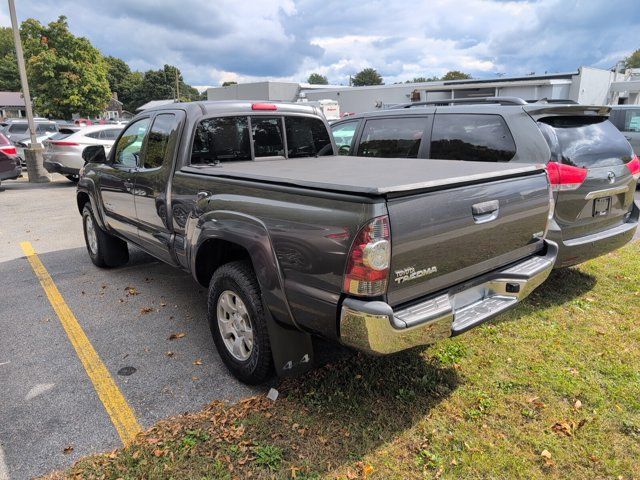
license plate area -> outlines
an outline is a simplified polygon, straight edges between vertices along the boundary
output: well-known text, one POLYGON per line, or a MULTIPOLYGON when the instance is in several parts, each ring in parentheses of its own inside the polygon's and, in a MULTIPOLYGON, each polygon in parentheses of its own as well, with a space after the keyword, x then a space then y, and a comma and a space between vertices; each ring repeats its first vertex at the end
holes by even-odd
POLYGON ((605 197, 601 198, 597 198, 594 200, 593 211, 593 217, 598 217, 605 216, 609 213, 611 205, 611 197, 605 197))

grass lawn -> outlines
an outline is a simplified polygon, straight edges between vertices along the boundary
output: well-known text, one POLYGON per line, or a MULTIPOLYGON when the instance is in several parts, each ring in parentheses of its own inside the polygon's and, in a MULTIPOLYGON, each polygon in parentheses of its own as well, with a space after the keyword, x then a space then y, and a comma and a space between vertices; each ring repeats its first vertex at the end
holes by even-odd
POLYGON ((260 396, 235 404, 212 404, 202 411, 163 421, 123 449, 81 460, 71 469, 51 477, 126 479, 131 478, 288 478, 309 479, 332 478, 408 479, 419 478, 575 478, 640 478, 640 241, 619 251, 572 269, 556 272, 518 308, 477 329, 426 348, 380 359, 354 355, 314 371, 302 379, 286 380, 279 385, 280 396, 275 403, 260 396))

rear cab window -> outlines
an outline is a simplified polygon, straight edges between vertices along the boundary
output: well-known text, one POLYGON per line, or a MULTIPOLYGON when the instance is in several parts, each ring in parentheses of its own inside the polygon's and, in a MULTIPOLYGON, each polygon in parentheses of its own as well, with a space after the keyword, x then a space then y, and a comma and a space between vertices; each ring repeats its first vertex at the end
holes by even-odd
POLYGON ((190 165, 214 164, 219 162, 248 161, 273 157, 290 158, 313 157, 327 155, 333 155, 333 151, 330 134, 323 121, 314 117, 287 115, 253 115, 249 116, 236 116, 214 117, 201 120, 195 130, 190 165))
POLYGON ((508 162, 515 156, 516 148, 512 135, 501 115, 483 114, 469 114, 437 113, 435 116, 430 147, 430 158, 441 159, 492 162, 508 162))
POLYGON ((625 138, 620 132, 606 117, 598 116, 553 116, 539 119, 538 124, 550 148, 552 160, 577 167, 590 168, 606 167, 619 165, 630 162, 632 155, 632 150, 625 138))
POLYGON ((367 120, 364 126, 357 152, 357 156, 369 157, 398 158, 417 158, 421 146, 422 140, 426 133, 427 127, 430 121, 429 117, 412 117, 408 118, 391 118, 371 119, 367 120))

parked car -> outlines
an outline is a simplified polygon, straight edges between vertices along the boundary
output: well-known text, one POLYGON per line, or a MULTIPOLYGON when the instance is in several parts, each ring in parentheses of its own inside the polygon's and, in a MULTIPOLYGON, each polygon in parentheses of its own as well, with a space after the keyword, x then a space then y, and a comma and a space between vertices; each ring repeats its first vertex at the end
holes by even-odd
POLYGON ((571 266, 619 248, 631 240, 638 224, 639 212, 633 197, 640 172, 640 162, 623 136, 608 120, 608 107, 542 103, 529 104, 518 98, 499 97, 461 101, 454 105, 440 104, 448 101, 402 105, 398 108, 355 115, 330 125, 340 154, 370 157, 404 157, 428 159, 470 160, 494 163, 505 166, 533 162, 546 164, 551 178, 556 207, 548 238, 560 245, 556 267, 571 266))
POLYGON ((16 148, 8 139, 4 134, 0 133, 0 183, 5 180, 15 179, 21 176, 22 172, 20 161, 17 155, 16 148))
POLYGON ((640 155, 640 105, 616 105, 611 107, 610 120, 623 134, 629 142, 637 155, 640 155))
MULTIPOLYGON (((17 152, 19 158, 22 166, 26 165, 25 164, 25 158, 24 149, 31 148, 31 139, 28 137, 18 142, 14 142, 17 152)), ((60 132, 46 132, 46 133, 37 137, 37 141, 41 146, 45 140, 57 136, 60 132)))
POLYGON ((62 129, 59 134, 48 139, 42 143, 45 148, 44 157, 44 167, 51 173, 59 173, 64 175, 72 181, 77 181, 79 170, 85 163, 82 157, 82 150, 89 145, 103 145, 107 153, 124 127, 120 125, 96 125, 75 130, 71 129, 62 129))
MULTIPOLYGON (((27 120, 23 119, 12 119, 7 121, 2 130, 6 137, 14 143, 20 142, 30 137, 27 120)), ((54 133, 58 131, 58 126, 55 122, 44 119, 36 118, 34 121, 36 129, 36 136, 42 136, 54 133)))
POLYGON ((459 162, 337 156, 326 121, 317 108, 295 104, 255 103, 235 101, 175 104, 144 110, 131 121, 107 155, 101 146, 87 147, 77 195, 89 257, 98 267, 115 267, 128 261, 128 243, 136 245, 162 261, 191 273, 208 291, 208 319, 215 344, 227 368, 245 383, 263 382, 274 366, 279 374, 298 373, 310 367, 313 361, 312 334, 370 353, 388 354, 459 334, 515 306, 550 275, 558 247, 543 239, 552 215, 548 177, 543 165, 468 162, 462 170, 459 162))

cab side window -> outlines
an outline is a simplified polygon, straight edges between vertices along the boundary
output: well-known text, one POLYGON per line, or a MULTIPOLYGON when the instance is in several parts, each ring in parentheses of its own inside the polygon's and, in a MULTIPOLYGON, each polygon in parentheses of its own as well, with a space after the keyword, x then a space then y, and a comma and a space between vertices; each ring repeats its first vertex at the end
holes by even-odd
POLYGON ((170 113, 166 114, 160 114, 156 116, 150 131, 145 151, 143 157, 143 169, 152 169, 161 167, 166 162, 170 162, 176 143, 179 124, 179 120, 175 114, 170 113))
POLYGON ((137 121, 129 125, 125 130, 123 134, 117 142, 113 163, 117 165, 134 168, 138 166, 140 154, 145 138, 147 134, 150 121, 149 117, 137 121))

